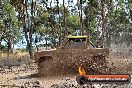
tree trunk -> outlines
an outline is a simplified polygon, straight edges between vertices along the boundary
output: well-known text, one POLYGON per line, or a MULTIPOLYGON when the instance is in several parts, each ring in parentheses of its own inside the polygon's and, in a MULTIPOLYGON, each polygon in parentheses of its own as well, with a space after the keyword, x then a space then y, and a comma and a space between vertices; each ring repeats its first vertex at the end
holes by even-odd
POLYGON ((106 45, 109 49, 111 42, 111 32, 108 32, 106 38, 107 36, 106 45))
POLYGON ((64 16, 63 20, 64 24, 64 39, 66 37, 67 33, 67 31, 65 21, 65 12, 66 14, 65 9, 65 0, 63 0, 63 4, 64 12, 64 16))
MULTIPOLYGON (((26 47, 26 51, 30 50, 29 49, 29 42, 27 32, 27 28, 25 29, 26 31, 24 33, 27 44, 26 47)), ((23 28, 25 28, 24 26, 23 28)))
MULTIPOLYGON (((26 50, 29 51, 30 58, 33 59, 33 50, 32 50, 32 24, 30 28, 30 24, 29 23, 30 23, 29 15, 27 10, 27 0, 25 0, 25 11, 24 11, 24 9, 23 9, 23 14, 25 15, 24 12, 26 11, 26 15, 28 20, 28 29, 26 25, 27 23, 26 23, 26 17, 24 17, 24 24, 23 24, 23 29, 24 29, 25 37, 27 43, 26 50), (28 36, 28 30, 29 30, 29 36, 28 36)), ((31 13, 32 16, 33 12, 31 13)), ((33 8, 30 8, 33 9, 33 8)), ((32 2, 33 3, 33 2, 32 2)), ((32 7, 32 6, 31 7, 32 7)), ((32 22, 31 23, 32 23, 32 22)))
POLYGON ((12 43, 9 39, 7 43, 8 51, 7 50, 8 53, 8 57, 10 53, 13 53, 12 47, 12 43))
POLYGON ((46 42, 46 51, 48 46, 47 45, 48 45, 47 42, 47 37, 48 39, 47 34, 45 40, 46 42))
POLYGON ((33 31, 32 27, 34 26, 31 25, 29 33, 29 42, 30 40, 29 47, 29 51, 30 59, 33 59, 33 53, 32 40, 32 29, 33 31))
POLYGON ((83 35, 84 34, 83 29, 82 16, 82 0, 80 0, 80 34, 83 35))
POLYGON ((33 16, 34 10, 34 4, 33 0, 32 0, 31 9, 31 16, 32 14, 31 21, 31 27, 29 24, 29 42, 30 40, 29 47, 29 54, 31 59, 33 59, 33 51, 32 40, 33 28, 34 24, 33 26, 34 22, 33 20, 35 20, 33 18, 34 14, 33 16))
POLYGON ((2 46, 1 41, 3 40, 0 40, 0 51, 2 51, 2 46))
POLYGON ((23 10, 24 18, 23 21, 23 27, 25 38, 27 43, 26 50, 27 51, 29 50, 29 46, 28 33, 27 29, 28 31, 28 29, 26 25, 26 16, 27 16, 28 19, 27 5, 27 0, 25 0, 25 4, 24 2, 25 6, 24 4, 25 8, 25 11, 23 7, 23 10), (26 12, 26 14, 25 16, 24 12, 26 12))
POLYGON ((57 0, 57 5, 59 18, 59 44, 58 42, 57 46, 61 44, 61 38, 62 40, 61 31, 61 26, 60 15, 59 2, 59 0, 57 0))
POLYGON ((101 15, 102 19, 102 23, 101 27, 102 25, 101 29, 102 27, 101 31, 102 29, 101 41, 100 40, 101 44, 100 42, 101 45, 100 46, 104 47, 104 38, 105 30, 104 32, 105 27, 104 29, 105 25, 104 20, 105 20, 104 13, 104 3, 103 2, 105 1, 101 0, 101 15))

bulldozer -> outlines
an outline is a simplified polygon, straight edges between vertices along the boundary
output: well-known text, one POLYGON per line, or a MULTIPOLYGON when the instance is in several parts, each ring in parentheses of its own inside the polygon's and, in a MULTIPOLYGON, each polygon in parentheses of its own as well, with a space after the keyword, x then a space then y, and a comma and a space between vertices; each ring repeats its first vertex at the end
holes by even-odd
POLYGON ((68 35, 65 40, 62 42, 60 46, 54 49, 41 51, 38 51, 34 53, 35 62, 38 64, 38 75, 41 76, 61 75, 68 75, 77 74, 78 72, 78 67, 81 66, 86 70, 87 74, 109 74, 109 68, 107 66, 107 62, 106 58, 109 54, 109 49, 105 48, 101 48, 91 47, 89 45, 88 36, 74 36, 68 35))

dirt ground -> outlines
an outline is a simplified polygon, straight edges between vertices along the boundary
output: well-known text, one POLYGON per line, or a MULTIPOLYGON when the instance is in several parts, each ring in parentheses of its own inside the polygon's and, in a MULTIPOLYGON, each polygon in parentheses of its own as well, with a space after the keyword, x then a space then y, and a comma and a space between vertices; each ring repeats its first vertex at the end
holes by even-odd
MULTIPOLYGON (((77 84, 76 79, 76 75, 66 76, 48 77, 38 77, 37 72, 38 72, 37 69, 38 68, 36 64, 29 60, 25 60, 25 61, 19 59, 18 62, 20 63, 16 65, 12 64, 11 63, 14 61, 9 60, 1 60, 0 63, 0 88, 132 88, 132 81, 128 84, 93 84, 87 84, 80 86, 82 85, 77 84), (7 65, 9 62, 10 61, 10 65, 9 66, 7 65), (25 62, 26 64, 23 63, 25 62), (22 63, 24 64, 19 64, 22 63)), ((125 74, 127 73, 131 75, 132 75, 132 49, 128 48, 130 49, 111 49, 110 55, 109 55, 107 59, 109 63, 108 65, 112 68, 116 68, 116 72, 117 71, 121 72, 125 74)), ((17 63, 16 61, 15 63, 17 63)))
MULTIPOLYGON (((18 88, 24 86, 24 88, 28 87, 29 88, 51 88, 53 85, 54 84, 66 81, 67 79, 74 80, 76 79, 76 76, 68 76, 70 77, 66 76, 50 77, 46 76, 48 77, 38 77, 37 74, 37 65, 35 64, 30 64, 30 65, 14 66, 15 67, 1 69, 0 74, 0 88, 18 88)), ((57 87, 52 87, 55 88, 57 87)))

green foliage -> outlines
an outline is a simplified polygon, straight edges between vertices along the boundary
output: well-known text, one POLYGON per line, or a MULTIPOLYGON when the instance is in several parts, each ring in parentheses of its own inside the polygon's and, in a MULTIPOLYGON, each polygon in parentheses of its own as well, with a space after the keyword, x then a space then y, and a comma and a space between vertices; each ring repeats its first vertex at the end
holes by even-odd
POLYGON ((1 30, 0 28, 1 33, 0 37, 2 38, 1 41, 4 40, 6 40, 6 42, 11 41, 15 41, 13 40, 18 41, 21 36, 18 24, 18 20, 16 16, 16 13, 13 6, 10 4, 8 0, 3 0, 0 2, 3 2, 2 6, 3 8, 2 7, 3 15, 2 13, 3 18, 2 18, 0 26, 1 26, 1 30))
POLYGON ((69 27, 70 31, 74 32, 73 33, 77 30, 78 30, 80 24, 79 23, 79 16, 77 15, 69 15, 67 18, 67 26, 69 27))
POLYGON ((1 48, 1 49, 3 52, 7 52, 8 48, 6 45, 2 45, 1 48))
MULTIPOLYGON (((61 3, 61 5, 56 4, 55 6, 49 5, 52 3, 48 0, 43 0, 39 3, 37 3, 37 1, 32 2, 35 4, 33 9, 35 14, 34 14, 32 18, 30 11, 26 11, 26 8, 31 10, 31 2, 27 2, 27 6, 24 2, 24 0, 10 0, 10 4, 8 0, 2 0, 3 4, 3 18, 1 22, 0 20, 0 39, 10 40, 13 41, 20 38, 21 33, 19 32, 21 31, 19 26, 23 27, 23 26, 27 25, 24 29, 25 31, 26 29, 29 34, 31 23, 30 21, 32 21, 33 27, 33 33, 42 37, 46 35, 47 35, 49 40, 53 42, 60 39, 60 40, 64 37, 65 33, 65 31, 70 32, 75 35, 75 31, 80 29, 80 17, 78 13, 78 8, 80 8, 78 4, 78 3, 74 6, 71 7, 65 6, 65 24, 64 21, 64 7, 61 3), (16 10, 19 15, 18 14, 18 19, 17 17, 16 10), (75 9, 72 12, 71 9, 75 9)), ((106 44, 103 45, 109 45, 110 42, 115 43, 123 43, 125 40, 125 43, 129 43, 131 42, 131 38, 132 28, 130 19, 132 19, 132 4, 131 0, 127 0, 129 1, 127 4, 126 0, 83 0, 82 4, 83 12, 83 30, 85 33, 85 35, 88 35, 91 41, 95 42, 101 38, 102 38, 102 42, 106 44)), ((28 37, 27 40, 28 42, 28 37)))

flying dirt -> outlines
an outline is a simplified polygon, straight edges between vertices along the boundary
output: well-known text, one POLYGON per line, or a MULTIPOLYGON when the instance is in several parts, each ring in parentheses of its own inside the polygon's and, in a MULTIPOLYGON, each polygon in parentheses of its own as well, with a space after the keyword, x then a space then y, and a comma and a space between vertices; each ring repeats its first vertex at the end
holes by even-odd
POLYGON ((49 50, 35 52, 34 57, 35 57, 35 61, 38 65, 38 73, 40 76, 53 75, 68 75, 77 74, 78 72, 78 70, 77 70, 80 65, 83 66, 86 71, 90 73, 87 74, 109 74, 111 70, 107 65, 107 60, 105 59, 109 54, 109 49, 105 48, 99 48, 87 46, 89 45, 88 37, 86 36, 67 36, 63 43, 58 48, 49 50))

